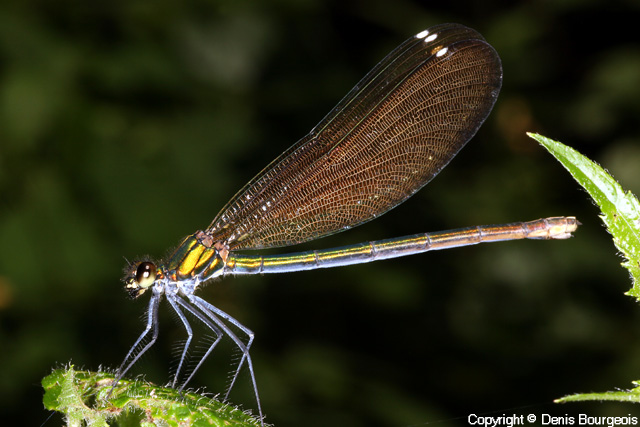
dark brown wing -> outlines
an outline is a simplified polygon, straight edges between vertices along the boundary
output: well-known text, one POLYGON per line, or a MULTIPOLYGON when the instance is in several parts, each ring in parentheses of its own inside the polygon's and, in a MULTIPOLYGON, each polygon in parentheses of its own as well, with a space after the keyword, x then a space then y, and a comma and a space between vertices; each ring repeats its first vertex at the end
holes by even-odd
POLYGON ((403 202, 430 181, 474 135, 493 107, 501 86, 502 72, 500 60, 496 52, 476 31, 457 24, 446 24, 433 27, 407 40, 385 58, 305 137, 292 146, 264 169, 236 194, 217 216, 207 230, 215 241, 227 241, 231 249, 257 249, 292 245, 336 233, 371 220, 403 202))

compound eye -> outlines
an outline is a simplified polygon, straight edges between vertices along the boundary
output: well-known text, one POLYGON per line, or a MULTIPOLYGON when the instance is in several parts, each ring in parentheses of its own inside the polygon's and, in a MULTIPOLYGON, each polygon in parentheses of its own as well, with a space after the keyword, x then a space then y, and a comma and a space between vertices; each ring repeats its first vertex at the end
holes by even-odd
POLYGON ((156 275, 156 267, 154 263, 148 262, 141 262, 137 268, 135 276, 135 280, 141 289, 145 289, 149 287, 154 283, 156 275))

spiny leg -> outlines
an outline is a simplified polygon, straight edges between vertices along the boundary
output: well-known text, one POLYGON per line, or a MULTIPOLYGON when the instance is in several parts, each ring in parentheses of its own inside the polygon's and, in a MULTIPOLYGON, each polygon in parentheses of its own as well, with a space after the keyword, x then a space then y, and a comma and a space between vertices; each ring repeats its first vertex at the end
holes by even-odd
POLYGON ((251 358, 249 352, 249 350, 254 338, 254 333, 228 314, 195 295, 187 295, 190 302, 194 305, 206 316, 218 325, 232 340, 241 351, 243 355, 234 374, 233 378, 225 395, 225 400, 227 400, 230 392, 238 376, 243 363, 246 361, 250 374, 261 422, 263 417, 255 375, 251 358), (248 340, 245 345, 236 335, 218 316, 219 316, 234 325, 247 335, 248 340))
POLYGON ((171 306, 174 310, 180 319, 186 331, 188 337, 184 345, 180 359, 179 364, 176 370, 172 384, 172 388, 175 388, 178 379, 189 348, 191 342, 193 337, 193 332, 191 327, 187 319, 174 300, 178 298, 177 296, 173 295, 174 296, 167 295, 167 299, 171 306))
POLYGON ((126 373, 140 358, 147 350, 153 346, 157 339, 159 333, 158 312, 158 308, 161 297, 160 295, 154 293, 151 297, 149 303, 146 327, 127 354, 124 360, 118 369, 117 374, 112 384, 112 388, 116 386, 126 373), (153 328, 153 334, 151 339, 133 358, 127 365, 127 362, 134 353, 137 348, 146 337, 151 330, 153 328))
MULTIPOLYGON (((222 331, 213 323, 209 319, 205 317, 188 302, 179 296, 175 294, 175 302, 183 307, 207 326, 214 334, 216 338, 202 357, 196 366, 192 371, 184 383, 180 386, 179 391, 182 391, 186 385, 187 385, 206 359, 221 340, 223 336, 222 331)), ((174 388, 175 386, 175 380, 174 382, 174 388)))

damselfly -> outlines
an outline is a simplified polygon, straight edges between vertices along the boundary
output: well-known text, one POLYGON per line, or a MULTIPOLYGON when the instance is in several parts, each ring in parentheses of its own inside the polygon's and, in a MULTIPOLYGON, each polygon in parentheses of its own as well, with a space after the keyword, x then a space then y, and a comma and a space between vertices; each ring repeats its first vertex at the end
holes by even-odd
POLYGON ((501 88, 502 70, 498 53, 475 31, 459 24, 445 24, 432 27, 405 41, 368 73, 311 132, 275 159, 232 198, 206 229, 187 236, 169 258, 163 262, 142 261, 131 264, 124 279, 126 288, 134 299, 147 292, 151 293, 145 328, 126 356, 116 375, 114 386, 155 342, 158 335, 158 307, 164 295, 184 326, 187 336, 173 380, 173 388, 178 384, 194 335, 186 315, 191 314, 204 325, 215 338, 179 389, 183 389, 223 337, 227 335, 242 353, 226 394, 226 400, 244 364, 248 367, 260 417, 262 412, 254 370, 249 350, 254 340, 253 332, 229 315, 195 294, 206 281, 226 275, 280 273, 348 265, 479 243, 521 239, 566 239, 578 226, 574 217, 556 217, 504 225, 482 226, 361 243, 343 247, 277 255, 249 255, 237 251, 290 246, 340 232, 376 218, 409 198, 433 178, 475 134, 490 112, 501 88))

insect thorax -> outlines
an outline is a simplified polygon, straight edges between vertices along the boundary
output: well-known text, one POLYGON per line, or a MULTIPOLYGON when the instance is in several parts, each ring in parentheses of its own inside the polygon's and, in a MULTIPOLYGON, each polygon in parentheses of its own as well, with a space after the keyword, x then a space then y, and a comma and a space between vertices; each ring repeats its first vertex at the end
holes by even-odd
POLYGON ((186 237, 165 263, 158 265, 149 261, 132 263, 127 269, 124 279, 125 287, 130 294, 132 298, 137 298, 159 281, 172 282, 177 283, 196 279, 201 282, 214 278, 222 274, 228 250, 226 246, 220 242, 213 242, 210 236, 199 230, 192 235, 186 237))

